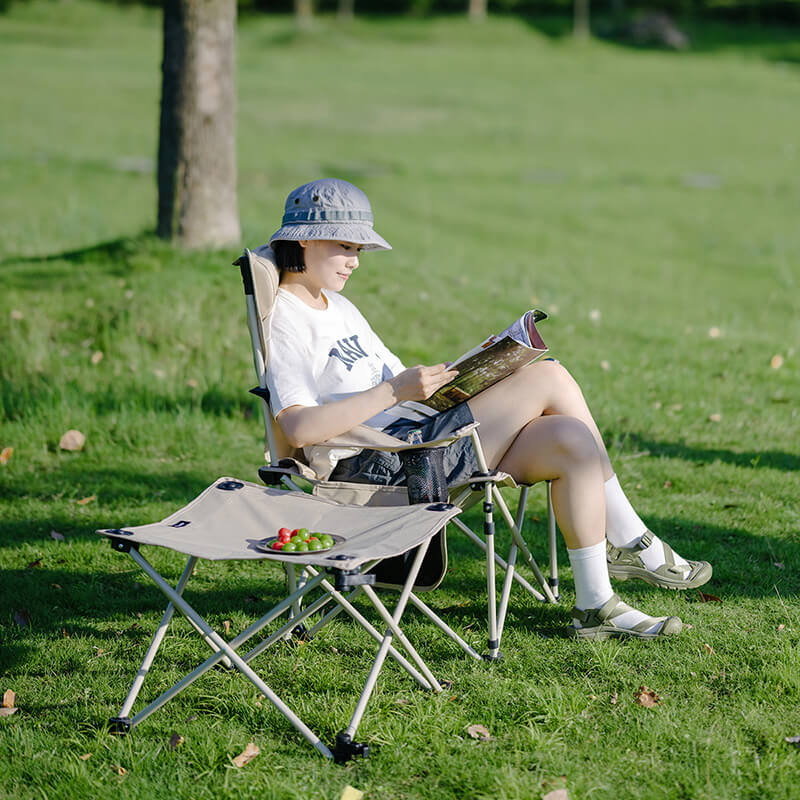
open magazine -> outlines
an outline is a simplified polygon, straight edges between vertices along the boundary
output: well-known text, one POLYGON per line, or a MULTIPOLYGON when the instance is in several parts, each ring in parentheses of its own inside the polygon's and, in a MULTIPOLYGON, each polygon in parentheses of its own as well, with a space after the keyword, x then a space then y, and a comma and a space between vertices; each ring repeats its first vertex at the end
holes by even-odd
POLYGON ((442 387, 423 403, 405 402, 401 406, 429 415, 433 412, 444 411, 470 398, 506 377, 517 369, 530 363, 544 355, 548 350, 535 325, 549 316, 541 310, 533 309, 524 314, 502 332, 490 337, 465 353, 451 364, 460 372, 451 382, 442 387))

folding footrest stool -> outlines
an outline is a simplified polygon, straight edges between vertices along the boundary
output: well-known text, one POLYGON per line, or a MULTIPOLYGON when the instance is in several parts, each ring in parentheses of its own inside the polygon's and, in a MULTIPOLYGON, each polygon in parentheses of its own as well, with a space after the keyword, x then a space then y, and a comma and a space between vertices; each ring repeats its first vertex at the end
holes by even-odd
MULTIPOLYGON (((311 745, 326 757, 341 761, 368 754, 368 746, 353 741, 386 657, 391 657, 423 688, 436 692, 442 690, 434 675, 403 632, 401 623, 414 583, 433 535, 461 511, 451 504, 438 502, 389 507, 365 507, 346 505, 300 492, 282 491, 230 478, 219 478, 188 505, 158 523, 122 529, 104 529, 96 532, 109 538, 114 549, 127 554, 145 571, 168 600, 168 605, 118 715, 110 720, 113 731, 126 734, 221 661, 230 665, 254 685, 311 745), (332 601, 337 607, 313 625, 312 634, 329 622, 340 608, 350 615, 380 645, 347 729, 338 734, 331 750, 250 666, 251 661, 332 601), (308 579, 232 640, 228 642, 182 597, 197 560, 265 559, 285 564, 302 564, 308 572, 308 579), (212 652, 209 657, 136 714, 130 716, 176 610, 185 617, 212 652), (391 614, 370 584, 375 579, 366 572, 381 560, 415 550, 407 577, 391 614), (283 527, 304 527, 332 534, 336 543, 329 550, 287 554, 268 549, 265 534, 283 527), (139 551, 144 544, 165 547, 190 556, 176 587, 171 586, 139 551), (243 652, 243 645, 293 606, 300 610, 252 649, 243 652), (364 594, 387 629, 382 635, 351 602, 357 593, 364 594)), ((437 617, 436 626, 474 658, 480 658, 471 647, 437 617)))

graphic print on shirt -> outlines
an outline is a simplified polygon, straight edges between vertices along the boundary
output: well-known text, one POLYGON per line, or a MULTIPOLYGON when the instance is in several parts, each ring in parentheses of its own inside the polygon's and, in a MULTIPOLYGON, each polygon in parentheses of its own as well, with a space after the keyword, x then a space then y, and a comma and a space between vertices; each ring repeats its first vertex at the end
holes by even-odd
POLYGON ((338 359, 346 368, 348 372, 352 369, 353 364, 360 359, 367 357, 367 353, 360 344, 358 340, 358 334, 342 338, 338 340, 328 353, 329 357, 338 359))

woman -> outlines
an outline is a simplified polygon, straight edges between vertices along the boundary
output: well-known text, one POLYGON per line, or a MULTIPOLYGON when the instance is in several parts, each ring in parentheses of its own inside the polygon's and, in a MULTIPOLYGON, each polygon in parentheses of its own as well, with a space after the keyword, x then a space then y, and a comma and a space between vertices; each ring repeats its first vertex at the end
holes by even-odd
MULTIPOLYGON (((458 374, 446 364, 406 368, 381 341, 357 309, 339 293, 358 267, 360 251, 392 249, 374 230, 371 207, 365 194, 345 180, 323 179, 303 185, 288 195, 282 226, 269 240, 282 276, 272 321, 271 355, 268 378, 273 414, 290 444, 298 448, 313 446, 365 422, 404 439, 411 431, 429 441, 476 419, 480 424, 481 440, 489 466, 510 474, 521 484, 550 479, 555 513, 566 543, 575 581, 576 603, 572 613, 574 634, 585 639, 618 636, 657 638, 679 633, 683 625, 677 617, 650 617, 622 602, 610 585, 609 574, 622 579, 637 577, 663 588, 684 589, 702 585, 712 576, 709 563, 684 560, 650 531, 631 506, 615 475, 600 434, 576 382, 557 361, 538 362, 521 369, 470 400, 431 419, 395 407, 403 401, 423 401, 458 374)), ((388 483, 402 482, 400 460, 390 454, 366 451, 337 462, 331 478, 388 483)), ((478 469, 468 438, 448 447, 445 465, 449 483, 456 483, 478 469)))

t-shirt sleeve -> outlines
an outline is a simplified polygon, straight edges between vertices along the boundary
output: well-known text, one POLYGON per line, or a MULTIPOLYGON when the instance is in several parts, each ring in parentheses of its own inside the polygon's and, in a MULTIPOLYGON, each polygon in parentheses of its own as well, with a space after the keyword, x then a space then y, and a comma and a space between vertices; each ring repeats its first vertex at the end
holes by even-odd
POLYGON ((313 376, 311 355, 301 341, 275 319, 273 319, 270 347, 270 355, 267 373, 267 384, 270 394, 270 402, 274 418, 284 409, 294 405, 309 406, 319 405, 316 383, 313 376))

